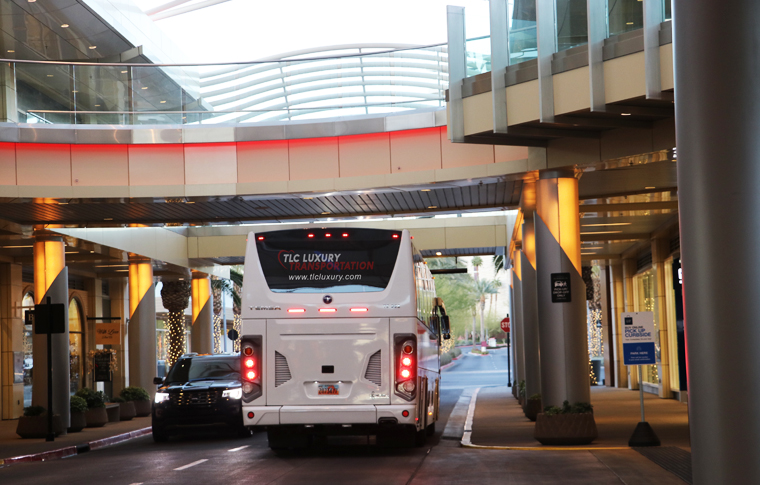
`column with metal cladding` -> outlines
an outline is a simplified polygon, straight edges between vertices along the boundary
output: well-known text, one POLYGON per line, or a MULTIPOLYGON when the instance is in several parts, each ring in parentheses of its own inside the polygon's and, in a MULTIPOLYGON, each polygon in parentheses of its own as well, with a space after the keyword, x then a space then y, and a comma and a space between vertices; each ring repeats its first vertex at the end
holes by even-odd
POLYGON ((760 414, 756 411, 760 397, 760 368, 758 364, 760 299, 757 294, 760 265, 760 113, 760 63, 758 59, 758 26, 760 22, 760 2, 744 0, 673 0, 673 19, 680 231, 688 369, 688 387, 693 473, 695 485, 760 483, 760 414))
MULTIPOLYGON (((623 285, 623 293, 624 297, 623 306, 625 312, 631 312, 635 311, 634 298, 634 276, 637 269, 636 264, 636 260, 632 258, 624 258, 622 263, 623 285)), ((636 366, 625 366, 627 374, 628 386, 630 390, 639 390, 639 380, 636 366)))
POLYGON ((191 351, 206 354, 213 353, 213 310, 212 305, 210 277, 203 273, 198 273, 194 272, 192 277, 191 288, 192 312, 191 351))
POLYGON ((515 359, 515 382, 518 384, 514 387, 519 387, 519 383, 525 380, 525 368, 523 338, 522 297, 522 260, 521 251, 515 249, 513 258, 514 264, 513 273, 514 277, 513 281, 514 285, 514 303, 515 311, 513 321, 513 340, 515 359))
POLYGON ((508 41, 509 37, 509 25, 507 0, 489 0, 490 16, 491 74, 491 84, 493 115, 493 133, 508 133, 508 128, 506 87, 506 70, 509 65, 510 58, 508 41))
POLYGON ((585 284, 581 275, 580 240, 578 202, 578 181, 573 170, 542 171, 537 182, 537 195, 535 218, 536 265, 542 400, 544 405, 562 406, 563 401, 578 402, 590 402, 590 389, 585 297, 585 284))
POLYGON ((53 396, 52 403, 53 413, 60 415, 64 428, 70 425, 69 401, 70 397, 70 370, 68 316, 68 272, 65 266, 64 245, 62 237, 43 231, 36 231, 33 248, 34 272, 34 294, 35 304, 46 303, 49 296, 52 304, 64 304, 65 332, 51 335, 52 376, 47 375, 48 364, 47 357, 47 335, 34 333, 33 337, 34 359, 34 369, 32 405, 48 408, 47 378, 53 378, 52 388, 53 396))
POLYGON ((524 182, 520 205, 523 213, 522 234, 521 268, 522 276, 522 328, 526 391, 526 398, 541 393, 541 375, 540 366, 537 285, 534 216, 536 200, 536 181, 524 182))
POLYGON ((612 338, 611 345, 614 346, 614 365, 610 368, 609 372, 614 372, 614 376, 615 387, 622 388, 628 388, 628 382, 627 369, 622 360, 622 329, 621 314, 625 311, 624 300, 623 268, 620 261, 612 261, 608 268, 608 273, 612 303, 612 338))
POLYGON ((465 11, 464 7, 452 6, 447 6, 448 59, 449 73, 448 125, 448 136, 451 142, 458 143, 464 142, 464 122, 463 95, 462 91, 463 81, 466 76, 466 54, 465 11))
POLYGON ((552 63, 553 55, 557 52, 556 7, 555 0, 536 0, 537 51, 537 67, 538 71, 540 123, 552 123, 554 119, 554 96, 552 63))
POLYGON ((155 393, 155 386, 152 381, 157 372, 156 335, 156 318, 155 295, 152 263, 150 259, 132 256, 129 262, 129 304, 130 316, 128 326, 129 385, 145 388, 152 397, 155 393))

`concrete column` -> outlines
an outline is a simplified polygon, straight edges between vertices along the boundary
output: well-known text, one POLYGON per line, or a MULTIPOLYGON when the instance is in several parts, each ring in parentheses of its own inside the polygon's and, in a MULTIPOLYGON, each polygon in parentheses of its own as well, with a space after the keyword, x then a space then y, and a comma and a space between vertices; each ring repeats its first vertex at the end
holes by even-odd
POLYGON ((658 324, 658 334, 660 350, 657 360, 659 381, 659 397, 664 398, 671 398, 672 394, 670 376, 670 353, 667 324, 667 317, 666 290, 665 260, 669 254, 669 241, 665 239, 652 239, 652 261, 655 278, 655 304, 654 308, 655 320, 658 324))
MULTIPOLYGON (((2 408, 2 419, 15 419, 23 414, 24 398, 24 383, 14 383, 14 360, 19 352, 23 363, 23 345, 22 341, 23 327, 23 316, 21 308, 22 290, 21 264, 7 263, 0 263, 0 368, 2 372, 0 378, 0 408, 2 408)), ((23 378, 23 369, 20 377, 23 378)))
POLYGON ((514 264, 513 273, 515 312, 513 320, 513 329, 515 364, 514 368, 515 374, 516 388, 519 387, 519 383, 525 380, 524 344, 523 335, 522 282, 522 262, 521 251, 517 250, 514 253, 514 264))
POLYGON ((191 284, 192 314, 191 347, 191 352, 204 353, 213 353, 213 302, 211 298, 211 292, 210 277, 203 273, 193 273, 191 284))
POLYGON ((626 366, 623 364, 622 339, 622 326, 621 313, 625 311, 624 292, 623 265, 618 261, 608 267, 608 274, 612 304, 612 344, 615 348, 614 361, 610 371, 615 373, 615 387, 620 388, 628 388, 628 374, 626 366))
POLYGON ((523 213, 522 234, 521 268, 522 274, 522 327, 526 390, 526 398, 541 393, 541 374, 539 352, 539 327, 537 293, 536 254, 535 227, 534 216, 536 200, 536 182, 531 181, 523 183, 523 190, 521 198, 521 209, 523 213))
POLYGON ((129 293, 130 315, 128 325, 129 385, 142 387, 148 391, 152 398, 156 388, 152 382, 156 374, 157 363, 156 346, 156 322, 155 295, 152 264, 151 260, 131 255, 129 265, 129 293))
MULTIPOLYGON (((631 258, 626 258, 622 260, 623 283, 623 296, 624 300, 623 311, 627 312, 631 312, 635 311, 634 300, 634 276, 636 272, 636 261, 631 258)), ((638 369, 634 366, 627 366, 627 371, 628 388, 632 390, 639 390, 638 369)))
POLYGON ((760 136, 760 97, 757 26, 760 22, 760 2, 745 0, 673 0, 673 17, 680 232, 687 347, 689 406, 694 484, 760 483, 760 461, 756 458, 760 443, 760 416, 756 410, 760 399, 760 368, 758 364, 760 299, 757 295, 757 280, 760 273, 760 136))
POLYGON ((68 272, 65 266, 63 237, 40 231, 35 233, 35 238, 33 250, 34 272, 35 304, 45 303, 48 296, 53 304, 64 304, 64 312, 65 324, 63 333, 51 335, 52 376, 48 376, 47 338, 45 334, 33 334, 34 359, 32 405, 48 408, 48 399, 47 378, 53 378, 53 413, 61 416, 62 424, 67 428, 70 424, 69 402, 70 396, 70 379, 68 316, 68 272))
POLYGON ((537 198, 535 219, 535 228, 539 334, 542 399, 544 406, 561 406, 564 400, 575 402, 590 402, 589 364, 586 319, 585 284, 581 276, 580 229, 578 206, 578 182, 573 171, 550 170, 541 173, 537 185, 537 198), (554 278, 563 278, 568 277, 564 282, 569 283, 570 302, 553 302, 554 278))

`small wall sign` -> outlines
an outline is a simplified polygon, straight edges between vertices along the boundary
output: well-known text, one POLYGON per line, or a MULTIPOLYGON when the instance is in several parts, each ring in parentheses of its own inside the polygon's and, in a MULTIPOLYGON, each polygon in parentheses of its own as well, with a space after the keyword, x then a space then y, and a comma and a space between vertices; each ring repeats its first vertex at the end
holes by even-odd
POLYGON ((567 303, 571 302, 571 292, 570 273, 551 273, 551 281, 552 303, 567 303))
POLYGON ((105 345, 120 345, 120 323, 100 323, 95 325, 95 341, 96 345, 102 344, 105 345))

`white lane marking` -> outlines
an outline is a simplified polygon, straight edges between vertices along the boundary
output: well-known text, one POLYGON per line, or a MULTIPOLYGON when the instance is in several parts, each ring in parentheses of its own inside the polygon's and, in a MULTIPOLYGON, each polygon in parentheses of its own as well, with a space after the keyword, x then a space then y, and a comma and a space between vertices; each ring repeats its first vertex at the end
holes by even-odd
POLYGON ((191 463, 174 469, 174 471, 179 471, 184 470, 186 469, 202 463, 208 461, 207 459, 202 459, 191 463))
POLYGON ((471 438, 474 415, 477 396, 481 388, 477 388, 473 393, 470 403, 465 423, 463 436, 461 441, 462 445, 467 446, 471 444, 471 438))
POLYGON ((228 452, 234 452, 242 450, 250 446, 251 445, 246 445, 239 447, 228 450, 228 452))

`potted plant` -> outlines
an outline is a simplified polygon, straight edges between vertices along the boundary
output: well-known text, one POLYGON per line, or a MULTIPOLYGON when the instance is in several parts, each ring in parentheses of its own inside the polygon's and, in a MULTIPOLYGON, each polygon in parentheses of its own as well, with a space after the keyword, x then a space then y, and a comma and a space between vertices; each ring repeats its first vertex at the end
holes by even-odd
POLYGON ((528 398, 523 408, 524 413, 526 417, 532 421, 536 421, 537 415, 541 412, 542 408, 542 402, 540 394, 534 394, 528 398))
POLYGON ((112 399, 112 402, 119 404, 119 415, 120 421, 127 421, 133 419, 136 415, 135 407, 133 402, 126 401, 121 397, 116 397, 112 399))
POLYGON ((519 384, 518 389, 518 401, 521 406, 524 404, 525 400, 525 395, 526 391, 525 386, 525 380, 521 380, 519 384))
POLYGON ((87 424, 85 412, 87 411, 87 402, 81 397, 75 395, 70 397, 70 425, 67 432, 80 432, 87 424))
POLYGON ((132 402, 134 405, 137 417, 141 417, 150 416, 151 412, 151 406, 150 397, 147 391, 143 388, 134 386, 130 386, 123 389, 120 394, 121 398, 128 402, 132 402))
POLYGON ((97 391, 97 392, 87 388, 83 388, 78 390, 75 395, 84 399, 87 404, 87 410, 85 413, 87 423, 86 427, 103 427, 108 421, 108 415, 106 411, 105 401, 105 397, 102 391, 97 391))
POLYGON ((544 445, 557 445, 562 446, 590 444, 598 435, 593 414, 593 406, 588 403, 576 403, 571 405, 565 400, 562 407, 548 406, 537 417, 534 438, 544 445))
MULTIPOLYGON (((48 434, 48 416, 45 408, 41 406, 30 406, 24 408, 23 416, 19 418, 16 432, 20 437, 25 439, 36 438, 46 438, 48 434)), ((64 433, 62 422, 59 415, 53 415, 53 431, 56 436, 64 433)))

